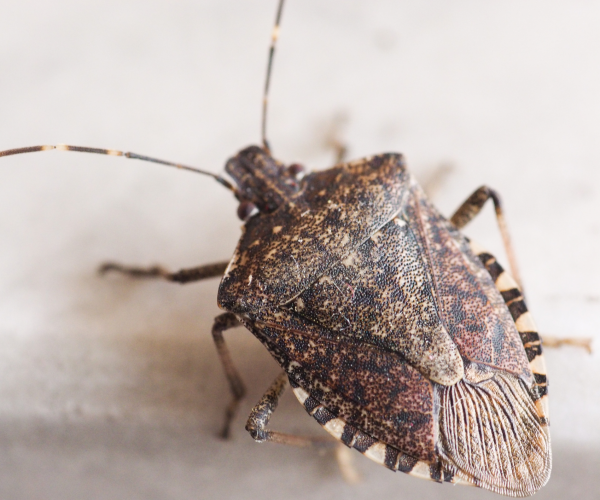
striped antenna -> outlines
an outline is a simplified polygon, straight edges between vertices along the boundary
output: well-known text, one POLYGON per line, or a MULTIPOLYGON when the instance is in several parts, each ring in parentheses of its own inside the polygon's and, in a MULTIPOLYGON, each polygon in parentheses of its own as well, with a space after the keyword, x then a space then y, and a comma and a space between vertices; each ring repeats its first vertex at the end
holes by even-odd
POLYGON ((265 150, 270 151, 270 149, 266 135, 267 110, 268 104, 268 95, 275 49, 279 34, 279 29, 281 16, 284 3, 284 0, 280 0, 272 33, 271 42, 269 53, 263 98, 262 121, 262 142, 265 150))
POLYGON ((124 152, 116 150, 85 147, 66 145, 50 145, 34 146, 0 151, 0 157, 8 156, 33 152, 53 150, 69 151, 116 156, 122 156, 131 159, 136 159, 149 162, 173 167, 184 170, 190 171, 211 177, 235 194, 238 193, 236 189, 229 181, 222 177, 207 171, 177 163, 175 163, 130 152, 124 152))

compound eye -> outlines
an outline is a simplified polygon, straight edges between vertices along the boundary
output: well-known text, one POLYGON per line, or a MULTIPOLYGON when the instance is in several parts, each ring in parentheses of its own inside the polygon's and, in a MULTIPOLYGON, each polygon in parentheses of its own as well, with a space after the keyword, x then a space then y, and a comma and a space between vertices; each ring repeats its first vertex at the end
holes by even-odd
POLYGON ((289 165, 287 169, 289 174, 294 177, 297 178, 301 178, 305 173, 305 168, 303 165, 296 163, 292 163, 294 164, 289 165))
POLYGON ((253 203, 249 201, 242 201, 239 205, 237 211, 238 218, 243 221, 245 221, 251 216, 258 212, 257 206, 253 203))

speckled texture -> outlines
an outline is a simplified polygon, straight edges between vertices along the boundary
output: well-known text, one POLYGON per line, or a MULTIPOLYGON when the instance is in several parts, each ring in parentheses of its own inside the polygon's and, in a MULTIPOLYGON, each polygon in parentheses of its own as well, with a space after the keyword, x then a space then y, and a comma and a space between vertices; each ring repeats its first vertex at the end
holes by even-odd
POLYGON ((277 317, 268 314, 262 315, 260 320, 246 323, 286 370, 293 381, 303 387, 318 401, 344 420, 376 438, 391 444, 421 459, 430 460, 434 457, 433 400, 431 383, 416 370, 393 353, 346 341, 328 339, 321 331, 306 327, 306 322, 299 322, 290 315, 277 313, 277 317))
MULTIPOLYGON (((360 485, 345 484, 331 455, 254 443, 243 429, 246 415, 281 369, 261 344, 243 328, 225 335, 249 390, 227 444, 218 438, 223 408, 231 397, 210 337, 219 280, 189 286, 97 278, 95 267, 108 258, 135 265, 161 264, 173 269, 230 259, 240 234, 234 197, 211 180, 132 161, 55 152, 7 158, 0 169, 1 276, 0 497, 14 499, 153 499, 264 498, 276 490, 290 500, 401 498, 472 500, 500 498, 482 489, 440 486, 390 472, 355 453, 355 465, 365 478, 360 485)), ((551 479, 535 500, 596 499, 600 486, 599 322, 600 228, 599 70, 598 62, 600 3, 559 0, 489 1, 289 0, 284 15, 272 86, 269 139, 277 158, 316 169, 332 166, 334 154, 323 145, 332 117, 343 111, 348 119, 343 134, 352 159, 387 151, 401 151, 418 179, 428 180, 439 163, 454 166, 435 192, 434 203, 448 217, 476 187, 486 183, 501 192, 530 307, 543 335, 595 337, 593 355, 571 348, 544 350, 550 378, 554 465, 551 479)), ((23 0, 3 2, 0 134, 4 148, 58 142, 130 150, 221 172, 227 158, 246 145, 259 141, 260 105, 268 43, 275 12, 274 2, 243 2, 126 0, 56 1, 23 0)), ((308 434, 325 434, 288 393, 272 421, 276 430, 308 434)), ((487 208, 466 232, 505 263, 492 211, 487 208)))
MULTIPOLYGON (((524 346, 528 336, 519 337, 519 318, 527 311, 516 284, 511 284, 512 293, 502 295, 496 283, 513 283, 510 277, 498 280, 502 270, 488 254, 475 255, 468 240, 433 207, 415 180, 407 174, 399 154, 380 155, 340 165, 306 177, 291 189, 284 165, 254 146, 239 153, 227 166, 237 176, 239 201, 256 203, 259 211, 245 222, 246 229, 219 288, 219 305, 235 315, 264 345, 286 371, 294 386, 306 391, 310 414, 340 441, 349 427, 354 449, 395 471, 398 456, 407 455, 421 462, 427 472, 415 475, 439 482, 456 474, 467 482, 511 496, 530 496, 547 482, 551 467, 550 441, 545 411, 535 408, 539 395, 524 346), (273 185, 275 196, 268 196, 269 184, 273 185)), ((406 472, 419 470, 419 463, 406 472)))
POLYGON ((523 378, 529 385, 532 381, 527 359, 513 319, 490 275, 474 255, 464 237, 431 205, 418 186, 414 186, 405 210, 405 216, 418 241, 433 284, 433 292, 438 310, 449 333, 463 356, 471 361, 511 372, 523 378))
POLYGON ((400 207, 408 178, 400 155, 381 155, 369 160, 340 166, 306 176, 302 182, 302 193, 292 197, 275 212, 251 218, 245 225, 243 235, 219 289, 218 302, 221 307, 232 312, 254 312, 263 307, 284 304, 301 292, 321 274, 390 220, 400 207), (347 207, 354 207, 354 212, 349 212, 347 207))
POLYGON ((420 250, 414 237, 404 221, 395 218, 366 241, 347 255, 341 262, 325 272, 316 282, 288 305, 291 310, 311 321, 319 323, 340 338, 347 338, 398 353, 429 379, 447 385, 453 384, 463 376, 463 363, 458 350, 448 334, 437 313, 430 282, 424 268, 420 250))

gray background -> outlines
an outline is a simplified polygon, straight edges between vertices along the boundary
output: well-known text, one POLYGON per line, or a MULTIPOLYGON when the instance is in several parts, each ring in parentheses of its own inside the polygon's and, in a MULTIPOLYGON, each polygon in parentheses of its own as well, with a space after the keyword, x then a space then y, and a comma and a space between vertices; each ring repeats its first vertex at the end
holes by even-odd
MULTIPOLYGON (((162 263, 175 269, 230 258, 240 230, 231 195, 208 178, 117 158, 50 152, 0 160, 0 497, 4 499, 147 498, 491 498, 495 496, 475 489, 443 487, 389 472, 356 454, 356 465, 365 478, 359 486, 345 485, 331 456, 277 446, 254 444, 243 428, 247 412, 279 371, 260 344, 242 329, 227 336, 249 390, 229 443, 215 438, 229 394, 210 336, 218 280, 186 286, 96 277, 96 264, 109 258, 136 264, 162 263)), ((598 68, 600 3, 580 0, 292 1, 286 6, 273 79, 269 134, 275 155, 287 162, 300 161, 312 168, 325 168, 334 160, 325 139, 337 115, 347 116, 344 134, 352 158, 384 151, 403 151, 416 177, 427 181, 441 164, 451 168, 433 199, 447 215, 484 182, 502 192, 529 300, 541 331, 554 335, 599 337, 600 171, 600 72, 598 68)), ((219 171, 230 154, 259 139, 261 93, 275 2, 139 1, 23 1, 3 1, 0 37, 0 149, 54 142, 125 149, 219 171)), ((553 477, 537 498, 598 498, 600 457, 599 346, 592 356, 571 348, 547 353, 555 461, 553 477)), ((277 428, 310 434, 323 431, 288 394, 273 422, 277 428)), ((488 208, 466 233, 503 256, 492 210, 488 208)))

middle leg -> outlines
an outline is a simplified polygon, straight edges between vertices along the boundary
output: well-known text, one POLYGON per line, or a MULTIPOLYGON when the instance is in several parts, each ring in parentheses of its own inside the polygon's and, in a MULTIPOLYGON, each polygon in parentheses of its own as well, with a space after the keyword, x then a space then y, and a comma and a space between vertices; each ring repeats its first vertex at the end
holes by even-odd
POLYGON ((361 477, 353 464, 351 450, 344 444, 329 437, 312 437, 295 435, 274 431, 267 429, 271 417, 277 406, 281 396, 289 384, 287 374, 283 371, 275 380, 251 412, 246 425, 246 429, 257 442, 269 442, 289 445, 299 447, 311 447, 321 449, 335 449, 335 454, 338 465, 343 476, 347 482, 353 484, 359 482, 361 477))
POLYGON ((230 426, 239 406, 239 404, 245 395, 246 389, 241 377, 234 364, 230 353, 223 336, 223 332, 241 325, 236 316, 232 313, 227 312, 216 317, 212 330, 213 339, 215 343, 219 357, 228 380, 233 398, 226 409, 224 425, 219 435, 226 440, 230 434, 230 426))

